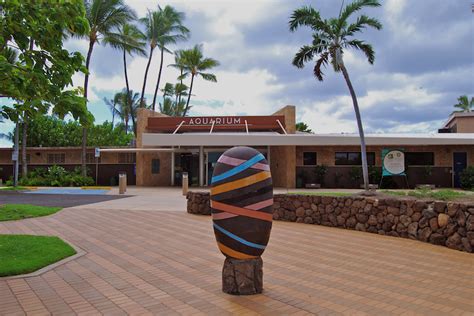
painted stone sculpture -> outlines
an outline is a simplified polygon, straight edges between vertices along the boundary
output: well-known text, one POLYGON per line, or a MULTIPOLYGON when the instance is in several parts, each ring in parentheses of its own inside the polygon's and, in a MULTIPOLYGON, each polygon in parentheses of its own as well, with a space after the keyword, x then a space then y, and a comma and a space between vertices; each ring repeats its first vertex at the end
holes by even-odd
POLYGON ((235 147, 226 151, 219 159, 214 169, 211 181, 211 205, 214 231, 219 249, 226 257, 223 272, 223 291, 232 294, 249 294, 262 293, 262 261, 260 257, 264 251, 269 240, 272 225, 273 209, 273 193, 272 180, 269 166, 264 156, 255 149, 248 147, 235 147))

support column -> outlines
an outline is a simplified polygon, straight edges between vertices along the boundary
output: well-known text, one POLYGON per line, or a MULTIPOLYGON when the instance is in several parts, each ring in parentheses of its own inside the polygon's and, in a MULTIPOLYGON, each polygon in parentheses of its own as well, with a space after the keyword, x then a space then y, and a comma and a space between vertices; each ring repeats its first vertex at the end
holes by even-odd
POLYGON ((175 184, 175 156, 174 147, 172 147, 173 151, 171 153, 171 186, 174 186, 175 184))
POLYGON ((200 146, 199 149, 199 186, 202 187, 204 186, 204 155, 203 146, 200 146))
POLYGON ((271 157, 270 150, 270 146, 267 146, 267 162, 270 167, 271 159, 270 161, 271 157))

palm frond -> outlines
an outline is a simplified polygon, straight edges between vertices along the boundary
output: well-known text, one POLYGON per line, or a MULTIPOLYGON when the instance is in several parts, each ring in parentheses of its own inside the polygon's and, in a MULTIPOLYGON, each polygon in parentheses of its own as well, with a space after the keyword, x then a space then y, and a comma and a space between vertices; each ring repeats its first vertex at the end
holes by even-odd
POLYGON ((320 58, 319 58, 314 67, 313 72, 314 76, 320 81, 324 81, 323 80, 324 73, 322 71, 322 67, 326 67, 328 63, 328 58, 329 52, 324 52, 326 53, 321 54, 320 58))
POLYGON ((365 7, 376 7, 380 6, 380 4, 378 0, 357 0, 345 6, 341 13, 339 17, 340 23, 342 23, 346 22, 350 15, 357 11, 361 10, 365 7))
POLYGON ((215 75, 214 74, 206 73, 200 73, 200 74, 204 80, 213 82, 217 82, 217 79, 215 75))
POLYGON ((326 49, 327 49, 327 45, 325 44, 318 44, 315 46, 310 46, 308 45, 302 46, 293 59, 292 64, 298 68, 303 68, 305 64, 306 63, 312 60, 315 55, 319 54, 326 49))
POLYGON ((373 64, 375 59, 375 54, 373 49, 371 45, 360 40, 353 40, 346 42, 346 45, 362 51, 366 56, 370 64, 373 64))
POLYGON ((348 26, 343 34, 343 36, 353 36, 355 32, 356 33, 367 27, 371 27, 376 29, 378 30, 382 29, 382 25, 377 19, 373 18, 371 18, 365 15, 362 15, 357 18, 356 22, 351 24, 348 26))
POLYGON ((296 31, 298 27, 303 26, 307 26, 311 28, 316 31, 324 33, 328 36, 334 35, 334 33, 330 26, 328 21, 321 19, 319 12, 311 7, 307 6, 301 8, 294 11, 290 19, 289 26, 291 32, 296 31))

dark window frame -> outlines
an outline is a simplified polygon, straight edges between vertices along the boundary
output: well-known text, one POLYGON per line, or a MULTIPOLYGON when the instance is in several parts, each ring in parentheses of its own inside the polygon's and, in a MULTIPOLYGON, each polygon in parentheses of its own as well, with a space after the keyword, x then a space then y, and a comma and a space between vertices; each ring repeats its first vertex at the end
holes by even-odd
POLYGON ((316 166, 317 164, 318 159, 317 158, 317 152, 311 151, 305 151, 307 152, 303 152, 303 166, 316 166), (308 164, 306 163, 305 154, 314 154, 314 164, 308 164))
POLYGON ((405 166, 434 166, 435 164, 435 157, 434 152, 406 152, 404 153, 405 157, 405 166), (425 158, 427 157, 420 157, 422 155, 427 155, 431 156, 428 159, 428 163, 424 162, 419 162, 425 158))
POLYGON ((156 158, 155 158, 151 160, 151 173, 154 174, 160 174, 161 167, 161 163, 160 159, 156 158))
MULTIPOLYGON (((335 163, 333 163, 337 166, 358 166, 362 165, 361 152, 335 152, 335 163), (340 156, 339 158, 337 157, 340 156)), ((369 166, 375 166, 375 152, 367 152, 367 162, 369 166)))

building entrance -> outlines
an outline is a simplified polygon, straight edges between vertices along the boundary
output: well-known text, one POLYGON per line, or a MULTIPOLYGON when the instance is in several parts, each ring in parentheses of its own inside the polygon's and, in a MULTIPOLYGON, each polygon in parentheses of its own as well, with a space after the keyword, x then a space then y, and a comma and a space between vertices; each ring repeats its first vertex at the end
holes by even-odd
POLYGON ((199 153, 177 153, 175 157, 175 172, 174 176, 176 181, 174 182, 176 186, 182 186, 182 172, 188 172, 189 186, 199 186, 199 153))

